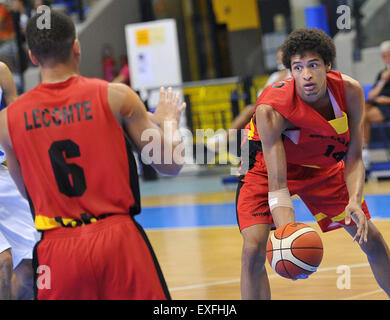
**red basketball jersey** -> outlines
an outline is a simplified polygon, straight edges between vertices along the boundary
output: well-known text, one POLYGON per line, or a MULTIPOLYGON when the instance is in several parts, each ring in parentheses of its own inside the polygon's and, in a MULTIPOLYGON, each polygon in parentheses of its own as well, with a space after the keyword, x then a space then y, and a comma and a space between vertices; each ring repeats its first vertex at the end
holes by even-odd
MULTIPOLYGON (((335 119, 328 121, 315 110, 301 99, 295 88, 295 79, 291 77, 278 83, 271 85, 264 89, 256 104, 256 108, 261 104, 269 105, 275 109, 295 126, 296 130, 286 130, 283 134, 284 145, 286 153, 286 158, 288 163, 308 166, 313 167, 330 167, 343 159, 346 153, 350 137, 349 135, 348 120, 346 112, 347 107, 344 83, 340 72, 334 71, 330 71, 327 75, 327 85, 336 117, 335 119)), ((255 114, 250 122, 246 127, 249 141, 260 141, 257 129, 255 114)))
POLYGON ((52 84, 41 84, 23 95, 7 108, 8 126, 14 151, 19 162, 35 220, 35 224, 38 230, 46 230, 61 226, 75 226, 90 222, 107 214, 135 214, 139 212, 139 196, 137 171, 124 133, 111 111, 108 102, 108 83, 101 80, 75 76, 64 82, 52 84))

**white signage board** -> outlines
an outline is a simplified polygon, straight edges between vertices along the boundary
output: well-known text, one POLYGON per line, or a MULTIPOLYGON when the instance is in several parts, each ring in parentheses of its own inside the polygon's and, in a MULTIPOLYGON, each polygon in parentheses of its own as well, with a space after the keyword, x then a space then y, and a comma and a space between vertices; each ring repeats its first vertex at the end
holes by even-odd
POLYGON ((127 49, 131 78, 132 88, 141 92, 148 89, 171 86, 182 86, 182 80, 176 22, 173 18, 148 22, 125 25, 125 30, 127 49))

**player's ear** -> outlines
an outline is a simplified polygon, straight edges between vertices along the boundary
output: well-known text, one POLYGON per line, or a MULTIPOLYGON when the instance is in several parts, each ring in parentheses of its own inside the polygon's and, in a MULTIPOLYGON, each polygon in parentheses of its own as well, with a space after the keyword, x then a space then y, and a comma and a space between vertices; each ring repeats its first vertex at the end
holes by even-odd
POLYGON ((39 65, 39 63, 35 56, 32 54, 31 50, 28 50, 28 53, 31 60, 34 65, 37 66, 39 65))
POLYGON ((327 73, 331 71, 332 67, 331 63, 328 63, 326 67, 326 71, 327 73))
POLYGON ((76 38, 74 41, 72 50, 76 57, 77 56, 81 56, 81 49, 79 40, 76 38))

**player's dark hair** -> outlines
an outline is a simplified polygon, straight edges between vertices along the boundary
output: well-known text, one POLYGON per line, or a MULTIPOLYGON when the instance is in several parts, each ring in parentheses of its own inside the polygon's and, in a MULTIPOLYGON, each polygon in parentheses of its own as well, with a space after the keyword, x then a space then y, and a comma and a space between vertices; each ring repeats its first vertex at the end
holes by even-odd
POLYGON ((326 65, 330 63, 334 65, 336 54, 336 49, 332 39, 324 32, 322 30, 314 28, 300 28, 292 32, 287 38, 283 44, 281 48, 283 52, 283 56, 282 60, 285 67, 291 70, 291 57, 297 54, 302 55, 306 52, 312 52, 318 54, 323 60, 326 65))
POLYGON ((44 23, 44 17, 45 11, 41 14, 37 14, 30 19, 27 25, 26 32, 27 43, 29 48, 40 64, 44 65, 48 63, 64 63, 69 59, 71 51, 76 35, 75 26, 71 18, 64 14, 51 10, 50 11, 50 21, 48 28, 44 23))

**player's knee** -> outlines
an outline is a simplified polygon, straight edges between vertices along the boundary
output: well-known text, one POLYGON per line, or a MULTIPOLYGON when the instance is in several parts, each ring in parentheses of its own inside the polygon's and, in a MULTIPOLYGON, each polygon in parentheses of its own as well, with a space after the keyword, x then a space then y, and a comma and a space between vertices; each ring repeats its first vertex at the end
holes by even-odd
POLYGON ((242 264, 244 265, 248 265, 255 266, 261 270, 261 269, 264 265, 266 260, 266 250, 264 245, 259 243, 245 243, 244 241, 244 244, 242 252, 242 264))

